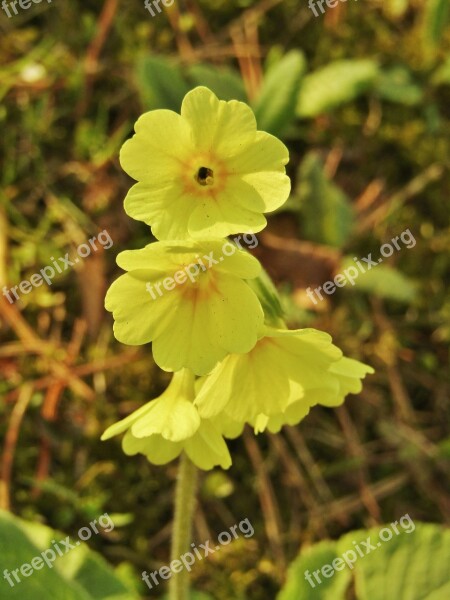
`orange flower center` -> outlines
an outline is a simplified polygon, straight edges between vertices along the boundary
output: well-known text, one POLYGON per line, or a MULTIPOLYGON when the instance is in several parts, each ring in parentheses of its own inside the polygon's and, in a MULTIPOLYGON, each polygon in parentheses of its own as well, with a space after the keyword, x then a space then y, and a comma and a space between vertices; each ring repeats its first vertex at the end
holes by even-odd
POLYGON ((225 164, 211 152, 204 152, 189 156, 184 160, 180 162, 180 177, 183 188, 183 193, 189 195, 193 198, 205 198, 216 199, 224 190, 229 180, 229 174, 225 164))

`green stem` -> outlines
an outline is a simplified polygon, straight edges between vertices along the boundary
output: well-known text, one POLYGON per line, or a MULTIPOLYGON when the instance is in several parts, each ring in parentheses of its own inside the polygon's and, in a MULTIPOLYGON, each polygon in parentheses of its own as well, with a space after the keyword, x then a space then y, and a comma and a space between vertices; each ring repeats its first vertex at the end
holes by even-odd
MULTIPOLYGON (((183 452, 180 459, 178 478, 176 489, 174 521, 172 535, 171 561, 180 560, 180 556, 190 551, 190 547, 192 535, 192 526, 193 514, 195 506, 197 479, 197 469, 184 452, 183 452)), ((172 571, 172 575, 169 586, 169 600, 189 600, 189 572, 185 569, 177 573, 172 571)))

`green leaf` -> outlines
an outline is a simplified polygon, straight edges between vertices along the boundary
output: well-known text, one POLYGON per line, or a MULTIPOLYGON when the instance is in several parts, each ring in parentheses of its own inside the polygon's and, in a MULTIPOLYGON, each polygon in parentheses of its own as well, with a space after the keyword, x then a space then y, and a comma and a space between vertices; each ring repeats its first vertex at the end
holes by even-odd
MULTIPOLYGON (((354 289, 372 294, 383 298, 390 299, 409 304, 414 301, 417 292, 415 284, 398 270, 386 265, 379 264, 361 274, 360 270, 355 281, 354 289)), ((359 270, 352 258, 348 257, 344 259, 341 268, 341 273, 352 267, 357 270, 359 270)), ((360 260, 361 264, 366 268, 367 264, 360 260)), ((378 257, 372 256, 373 260, 379 261, 378 257)), ((351 284, 347 284, 345 288, 352 288, 351 284)))
POLYGON ((315 153, 308 153, 302 162, 299 173, 299 184, 297 192, 300 197, 301 207, 301 227, 305 238, 311 241, 337 247, 342 247, 348 239, 352 231, 354 216, 352 207, 346 194, 331 181, 326 176, 322 162, 315 153))
POLYGON ((373 60, 364 59, 362 60, 342 60, 333 62, 321 69, 306 76, 300 89, 297 106, 297 115, 301 117, 314 117, 320 114, 327 113, 343 103, 350 102, 369 89, 377 76, 379 71, 377 63, 373 60))
POLYGON ((303 53, 293 50, 287 54, 269 70, 264 79, 260 94, 254 105, 255 114, 257 119, 258 128, 278 136, 282 135, 288 125, 294 120, 299 86, 306 67, 306 61, 303 53))
POLYGON ((262 267, 259 276, 251 280, 247 280, 248 285, 253 289, 259 300, 264 311, 266 321, 275 325, 284 317, 284 313, 278 292, 270 277, 262 267))
POLYGON ((205 64, 197 64, 191 66, 187 71, 188 78, 193 82, 194 86, 202 85, 207 87, 213 91, 219 99, 226 100, 239 100, 244 102, 248 102, 243 82, 240 76, 236 71, 226 68, 212 67, 205 64))
POLYGON ((450 554, 450 531, 433 524, 413 523, 411 519, 406 524, 406 514, 395 525, 351 532, 340 538, 337 542, 325 541, 301 553, 289 569, 286 585, 277 597, 277 600, 344 600, 350 597, 360 600, 443 600, 449 598, 450 586, 448 579, 448 558, 450 554), (343 570, 334 570, 332 564, 337 557, 342 560, 334 564, 341 569, 343 561, 347 562, 343 570), (307 571, 314 586, 307 582, 306 577, 307 571), (313 573, 316 572, 319 583, 313 573))
POLYGON ((409 70, 402 66, 395 66, 381 72, 375 83, 375 90, 382 99, 401 104, 411 106, 419 104, 423 98, 423 92, 419 85, 415 83, 409 70))
POLYGON ((160 109, 163 108, 173 110, 179 112, 180 110, 182 101, 189 88, 181 73, 179 66, 165 57, 146 56, 137 61, 136 74, 138 86, 143 104, 146 110, 160 109))
MULTIPOLYGON (((40 556, 43 551, 54 548, 52 541, 64 540, 66 536, 38 523, 32 523, 19 519, 4 511, 0 511, 0 562, 3 569, 7 569, 11 574, 15 569, 21 583, 12 575, 13 588, 5 579, 1 585, 6 587, 8 600, 20 600, 24 598, 62 600, 138 600, 138 596, 117 577, 114 571, 101 556, 90 550, 86 543, 82 543, 66 553, 63 543, 58 545, 62 552, 62 557, 55 552, 55 559, 51 564, 51 568, 44 563, 39 569, 32 572, 26 569, 28 577, 24 576, 19 569, 25 564, 30 565, 33 559, 40 556)), ((77 540, 71 540, 72 545, 77 540)))
POLYGON ((441 40, 444 32, 447 27, 450 14, 450 5, 448 0, 427 0, 425 7, 424 26, 423 30, 425 43, 431 46, 437 46, 441 40))
MULTIPOLYGON (((449 597, 449 577, 448 562, 450 555, 450 531, 433 524, 416 523, 414 530, 408 533, 398 526, 399 533, 397 536, 390 525, 386 527, 383 536, 386 540, 389 535, 386 530, 390 531, 392 538, 388 541, 380 541, 380 546, 356 562, 354 571, 355 575, 356 594, 358 600, 443 600, 449 597)), ((367 531, 355 532, 339 540, 338 547, 339 553, 352 548, 354 541, 358 544, 370 535, 372 541, 378 540, 381 527, 367 531)))
POLYGON ((289 569, 286 584, 281 593, 277 596, 277 600, 345 600, 345 590, 351 578, 350 573, 348 569, 342 570, 338 572, 331 578, 325 578, 319 574, 321 584, 319 585, 313 574, 317 569, 321 569, 323 565, 331 564, 339 555, 337 549, 337 543, 334 541, 324 541, 304 551, 292 564, 289 569))

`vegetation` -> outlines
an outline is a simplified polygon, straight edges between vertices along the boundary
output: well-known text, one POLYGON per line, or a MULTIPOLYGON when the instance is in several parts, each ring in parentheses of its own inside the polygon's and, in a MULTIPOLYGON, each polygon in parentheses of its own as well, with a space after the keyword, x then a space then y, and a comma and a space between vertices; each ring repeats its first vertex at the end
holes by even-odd
MULTIPOLYGON (((143 570, 152 571, 168 563, 176 463, 155 468, 142 457, 125 457, 118 441, 99 441, 106 427, 161 393, 169 379, 152 361, 150 347, 126 347, 113 338, 111 316, 103 310, 106 288, 120 272, 114 261, 120 249, 141 248, 151 240, 149 227, 124 215, 123 200, 131 182, 119 167, 118 152, 141 112, 156 108, 179 110, 184 93, 198 85, 207 85, 222 99, 240 99, 252 105, 260 128, 279 136, 289 148, 293 191, 287 204, 271 217, 254 252, 276 282, 290 327, 313 327, 329 332, 346 354, 373 366, 377 372, 366 379, 363 392, 337 409, 316 407, 299 426, 255 437, 250 429, 229 445, 234 467, 202 474, 194 526, 195 541, 201 543, 249 517, 256 535, 239 539, 193 568, 194 588, 218 600, 256 600, 324 597, 325 588, 298 589, 304 566, 290 568, 287 588, 282 592, 290 564, 300 552, 321 541, 320 552, 341 554, 362 532, 410 515, 437 561, 449 544, 440 527, 450 522, 447 461, 450 455, 448 381, 450 240, 448 191, 450 187, 450 19, 448 0, 392 0, 341 2, 318 17, 295 0, 184 0, 152 18, 141 2, 63 0, 34 5, 11 18, 0 14, 0 129, 0 288, 9 290, 67 255, 74 257, 79 246, 106 229, 114 243, 101 245, 47 283, 22 293, 14 303, 0 295, 0 432, 3 445, 0 486, 0 507, 22 518, 20 522, 1 513, 0 536, 18 541, 5 547, 15 549, 26 543, 29 551, 7 555, 1 542, 2 564, 14 568, 48 546, 49 528, 76 538, 79 529, 106 512, 116 524, 113 531, 92 537, 87 544, 117 570, 113 579, 101 558, 83 555, 83 562, 101 570, 105 587, 93 585, 94 575, 73 576, 80 564, 34 574, 22 587, 52 573, 54 587, 29 588, 29 598, 57 597, 63 575, 69 590, 60 598, 147 598, 165 594, 162 585, 151 592, 140 579, 143 570), (377 260, 382 246, 408 230, 417 243, 402 247, 359 279, 314 302, 308 293, 370 254, 377 260)), ((432 588, 410 587, 392 598, 440 600, 449 595, 437 566, 432 588)), ((355 597, 375 600, 384 586, 364 587, 366 573, 360 566, 350 580, 330 579, 330 585, 356 585, 355 597)), ((2 578, 0 596, 23 598, 25 587, 10 588, 2 578)), ((411 547, 412 536, 398 537, 411 547)), ((407 581, 420 581, 417 570, 407 581)), ((384 548, 377 562, 383 567, 384 548)))

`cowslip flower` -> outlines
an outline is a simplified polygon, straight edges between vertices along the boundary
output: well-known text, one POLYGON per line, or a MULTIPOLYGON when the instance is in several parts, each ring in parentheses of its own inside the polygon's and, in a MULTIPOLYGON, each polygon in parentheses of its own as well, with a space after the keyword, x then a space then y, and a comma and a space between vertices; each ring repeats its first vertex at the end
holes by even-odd
POLYGON ((194 375, 185 369, 174 374, 168 388, 156 399, 146 404, 121 421, 114 424, 106 430, 101 439, 106 440, 120 434, 125 433, 122 443, 124 453, 130 456, 138 454, 144 454, 150 462, 157 465, 166 464, 185 452, 193 463, 203 470, 209 470, 216 466, 226 469, 231 466, 231 458, 226 444, 219 429, 211 421, 202 419, 193 403, 195 395, 194 386, 194 375))
POLYGON ((301 399, 290 400, 284 412, 269 416, 260 414, 252 423, 256 434, 268 429, 272 433, 278 433, 284 425, 296 425, 308 415, 310 410, 313 406, 320 405, 328 407, 336 407, 342 405, 347 395, 360 393, 362 389, 362 380, 368 374, 374 373, 373 368, 359 361, 344 356, 337 361, 332 363, 328 370, 329 374, 336 378, 338 387, 333 390, 329 388, 321 388, 307 389, 301 399))
POLYGON ((274 211, 286 201, 290 192, 290 180, 284 172, 288 159, 288 151, 284 144, 272 135, 257 130, 256 120, 250 107, 239 101, 221 101, 206 87, 197 87, 186 95, 183 101, 180 115, 172 111, 161 109, 148 112, 141 116, 135 124, 135 135, 122 146, 120 157, 122 168, 138 182, 128 193, 124 206, 128 215, 151 226, 154 236, 160 240, 200 237, 223 237, 244 231, 258 232, 266 226, 266 220, 262 213, 274 211))
POLYGON ((298 423, 308 412, 310 407, 318 403, 328 406, 338 406, 349 392, 357 393, 360 389, 360 380, 371 368, 358 362, 343 357, 340 349, 333 345, 330 335, 313 329, 291 330, 266 327, 263 336, 248 354, 233 354, 228 356, 208 375, 200 380, 199 390, 195 403, 202 418, 211 418, 223 413, 235 421, 252 423, 259 430, 273 418, 275 422, 290 424, 298 423))
POLYGON ((246 353, 256 344, 264 319, 263 312, 256 294, 244 280, 256 277, 260 270, 259 261, 227 240, 192 240, 152 243, 142 249, 122 252, 117 256, 117 264, 128 272, 119 277, 111 286, 107 293, 105 303, 106 309, 113 313, 115 337, 124 344, 137 345, 153 342, 153 353, 155 361, 164 371, 178 371, 183 368, 189 368, 197 375, 204 375, 229 353, 246 353))

